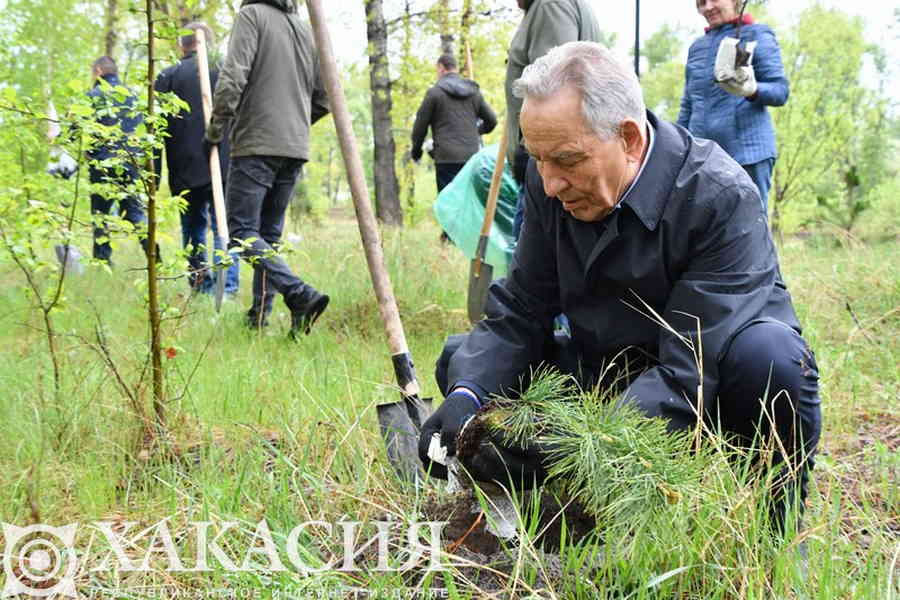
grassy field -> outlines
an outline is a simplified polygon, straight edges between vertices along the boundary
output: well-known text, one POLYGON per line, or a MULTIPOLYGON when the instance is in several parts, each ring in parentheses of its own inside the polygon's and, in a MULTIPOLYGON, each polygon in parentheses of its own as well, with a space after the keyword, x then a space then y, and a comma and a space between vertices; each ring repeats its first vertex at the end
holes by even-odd
MULTIPOLYGON (((439 484, 416 488, 401 483, 386 460, 374 406, 398 398, 387 347, 354 223, 341 219, 303 226, 288 260, 305 279, 332 296, 332 303, 310 336, 295 344, 287 339, 289 315, 279 299, 269 329, 253 334, 243 326, 252 273, 243 266, 241 296, 217 314, 209 298, 190 298, 184 278, 164 282, 168 438, 162 443, 146 436, 141 414, 150 415, 145 294, 136 243, 127 241, 118 250, 115 272, 93 267, 67 284, 64 310, 54 314, 62 379, 57 396, 42 322, 23 289, 23 276, 4 258, 0 266, 0 520, 17 525, 107 522, 114 531, 135 534, 165 519, 176 547, 193 557, 191 522, 242 523, 221 542, 239 560, 259 521, 265 520, 279 549, 295 524, 311 521, 401 522, 423 516, 424 506, 448 500, 439 484)), ((204 597, 389 598, 412 597, 653 598, 865 598, 892 600, 900 590, 900 242, 870 243, 830 237, 786 241, 781 249, 782 268, 820 366, 825 428, 802 535, 781 546, 772 543, 758 523, 760 488, 720 459, 711 468, 704 493, 685 499, 657 519, 653 529, 564 540, 559 551, 545 552, 533 541, 536 525, 529 505, 522 507, 528 531, 521 542, 494 555, 490 567, 461 564, 476 557, 455 539, 442 539, 461 565, 431 572, 422 563, 402 573, 359 558, 359 572, 324 568, 321 573, 265 572, 260 569, 168 572, 159 528, 126 548, 126 555, 139 563, 148 550, 155 551, 150 570, 92 570, 110 552, 102 536, 79 530, 77 586, 83 597, 204 597), (808 574, 804 575, 797 548, 804 540, 808 547, 808 574)), ((425 219, 416 226, 387 234, 383 246, 425 396, 437 396, 431 370, 447 335, 466 330, 465 297, 468 262, 456 249, 439 245, 436 227, 425 219)), ((302 534, 299 544, 308 565, 322 565, 339 539, 318 528, 302 534)), ((398 549, 390 567, 404 560, 398 549)))

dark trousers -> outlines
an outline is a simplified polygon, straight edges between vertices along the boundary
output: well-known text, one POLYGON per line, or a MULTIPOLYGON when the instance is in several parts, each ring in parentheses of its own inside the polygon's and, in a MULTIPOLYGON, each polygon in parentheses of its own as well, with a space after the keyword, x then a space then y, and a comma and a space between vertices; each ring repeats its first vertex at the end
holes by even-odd
POLYGON ((440 193, 455 177, 464 166, 466 164, 464 163, 435 163, 436 184, 438 193, 440 193))
POLYGON ((762 209, 764 214, 768 215, 768 198, 771 180, 771 176, 775 161, 773 157, 753 164, 741 165, 744 170, 748 173, 758 189, 760 196, 762 209))
MULTIPOLYGON (((186 202, 185 210, 181 213, 182 246, 188 249, 189 281, 191 289, 203 293, 211 293, 215 282, 209 271, 207 259, 207 232, 211 222, 213 231, 214 250, 224 250, 219 241, 211 184, 187 190, 183 196, 186 202)), ((238 258, 233 256, 234 261, 225 272, 225 294, 235 295, 239 290, 239 265, 238 258)), ((214 255, 214 263, 218 264, 221 258, 214 255)))
POLYGON ((275 254, 274 246, 279 243, 283 231, 285 212, 292 198, 296 181, 304 161, 292 158, 267 156, 231 157, 226 198, 229 232, 232 239, 231 247, 242 247, 243 256, 253 267, 253 303, 247 317, 264 321, 271 310, 275 292, 281 293, 289 307, 294 299, 303 296, 308 287, 300 278, 293 274, 285 262, 275 254))
MULTIPOLYGON (((777 470, 772 495, 772 519, 777 528, 783 530, 786 511, 796 503, 802 508, 821 430, 821 415, 818 391, 818 371, 814 355, 800 335, 792 329, 780 323, 763 321, 750 325, 736 335, 719 365, 720 383, 717 405, 704 410, 705 419, 710 427, 729 437, 743 448, 756 449, 775 440, 773 434, 777 434, 773 464, 777 470)), ((586 387, 593 386, 599 374, 594 372, 568 350, 573 347, 548 344, 545 361, 562 371, 573 375, 586 387)), ((448 394, 447 373, 451 357, 465 340, 465 334, 449 337, 436 366, 436 379, 442 394, 448 394)), ((680 414, 669 422, 671 431, 693 427, 696 423, 680 414)), ((650 414, 659 414, 658 410, 638 403, 638 407, 650 414)), ((648 404, 660 399, 649 399, 648 404)))
MULTIPOLYGON (((147 249, 146 234, 141 226, 145 221, 144 211, 137 196, 129 192, 128 188, 136 181, 136 174, 130 168, 118 173, 113 170, 98 169, 93 167, 89 171, 90 184, 103 184, 116 187, 115 195, 120 196, 118 200, 118 208, 119 216, 133 225, 135 229, 139 231, 140 242, 146 255, 147 249)), ((108 197, 105 193, 95 192, 90 194, 91 206, 91 212, 93 216, 93 258, 109 262, 112 254, 112 250, 109 240, 109 229, 107 218, 111 213, 116 200, 110 190, 108 197)))

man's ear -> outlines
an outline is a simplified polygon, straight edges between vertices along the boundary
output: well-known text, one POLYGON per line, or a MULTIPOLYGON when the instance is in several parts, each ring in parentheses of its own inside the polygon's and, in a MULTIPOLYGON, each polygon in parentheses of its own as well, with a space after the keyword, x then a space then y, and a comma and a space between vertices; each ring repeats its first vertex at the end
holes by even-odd
POLYGON ((620 134, 623 145, 623 151, 625 152, 627 161, 637 163, 641 161, 643 155, 645 143, 644 136, 640 125, 635 121, 631 119, 627 119, 620 125, 620 134))

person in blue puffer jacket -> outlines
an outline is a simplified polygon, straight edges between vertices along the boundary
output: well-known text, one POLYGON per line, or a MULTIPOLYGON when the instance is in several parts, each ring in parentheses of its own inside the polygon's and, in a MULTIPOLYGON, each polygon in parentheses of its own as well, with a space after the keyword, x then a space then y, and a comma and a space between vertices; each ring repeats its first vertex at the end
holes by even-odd
POLYGON ((690 131, 693 135, 715 141, 746 170, 758 188, 763 212, 768 213, 768 193, 772 172, 777 155, 774 128, 766 106, 782 106, 788 101, 789 85, 782 63, 780 50, 773 31, 766 25, 754 23, 751 16, 740 12, 741 0, 696 0, 697 11, 709 22, 705 34, 693 42, 689 50, 685 71, 685 85, 677 123, 690 131), (734 80, 716 81, 715 66, 720 46, 727 37, 739 37, 742 48, 751 49, 755 43, 750 64, 745 69, 746 79, 739 83, 734 80))

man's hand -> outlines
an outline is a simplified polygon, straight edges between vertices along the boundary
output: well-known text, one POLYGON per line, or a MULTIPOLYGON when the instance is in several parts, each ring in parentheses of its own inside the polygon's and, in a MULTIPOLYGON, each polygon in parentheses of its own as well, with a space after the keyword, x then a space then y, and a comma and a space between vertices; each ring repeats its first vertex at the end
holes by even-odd
POLYGON ((411 148, 410 155, 412 160, 417 163, 421 160, 423 153, 422 148, 421 147, 417 148, 411 148))
POLYGON ((523 446, 503 439, 501 435, 491 434, 479 444, 476 452, 470 456, 459 456, 460 462, 474 480, 485 482, 494 482, 520 490, 527 490, 540 485, 548 477, 546 461, 551 449, 547 444, 539 441, 530 441, 523 446))
POLYGON ((439 433, 442 446, 446 448, 448 456, 456 456, 456 439, 460 429, 465 421, 478 410, 478 403, 474 395, 467 391, 454 390, 445 400, 433 415, 426 420, 422 428, 419 443, 419 455, 424 467, 437 477, 446 478, 446 469, 441 465, 432 462, 428 455, 428 450, 434 433, 439 433))

